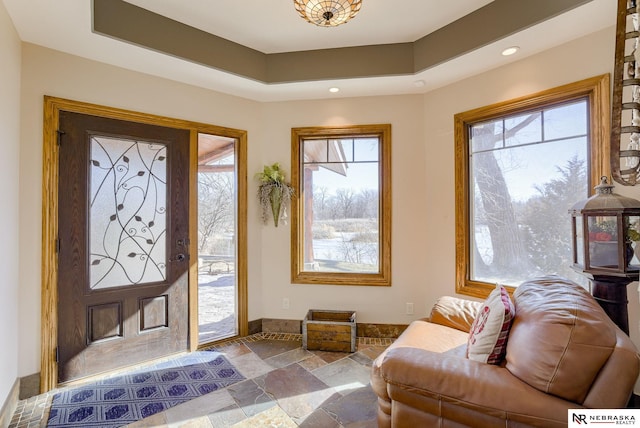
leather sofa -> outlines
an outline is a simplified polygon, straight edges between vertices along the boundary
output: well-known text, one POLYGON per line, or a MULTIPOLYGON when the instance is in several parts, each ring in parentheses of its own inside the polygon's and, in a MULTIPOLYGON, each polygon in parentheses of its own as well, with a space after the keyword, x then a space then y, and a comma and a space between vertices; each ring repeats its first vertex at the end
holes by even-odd
POLYGON ((466 358, 468 334, 481 303, 452 297, 442 297, 435 303, 429 318, 412 322, 394 343, 374 361, 371 374, 371 384, 378 397, 378 427, 566 427, 568 422, 568 409, 591 408, 624 408, 630 397, 640 369, 640 361, 637 350, 630 338, 614 324, 587 291, 575 283, 556 277, 545 277, 522 283, 513 294, 515 313, 508 335, 505 360, 495 366, 466 358))

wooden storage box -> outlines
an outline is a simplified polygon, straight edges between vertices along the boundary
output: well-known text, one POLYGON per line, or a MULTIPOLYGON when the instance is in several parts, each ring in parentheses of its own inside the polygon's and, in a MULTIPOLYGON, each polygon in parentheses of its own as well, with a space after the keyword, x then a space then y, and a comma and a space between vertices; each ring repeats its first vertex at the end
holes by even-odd
POLYGON ((309 350, 335 351, 342 352, 356 352, 356 311, 308 310, 307 315, 303 321, 302 326, 302 336, 303 348, 309 350))

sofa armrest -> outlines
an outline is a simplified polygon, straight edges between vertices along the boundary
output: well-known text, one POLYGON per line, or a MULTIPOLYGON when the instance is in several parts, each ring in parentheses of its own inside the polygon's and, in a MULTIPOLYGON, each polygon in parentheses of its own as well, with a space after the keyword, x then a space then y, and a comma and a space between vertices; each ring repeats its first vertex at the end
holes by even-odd
POLYGON ((449 296, 443 296, 438 299, 431 310, 429 321, 433 323, 442 325, 457 329, 465 332, 469 332, 479 310, 483 303, 449 296))
POLYGON ((389 351, 381 365, 380 373, 388 385, 389 396, 392 400, 418 407, 423 406, 420 410, 429 413, 433 410, 433 401, 453 403, 472 411, 505 418, 522 419, 538 418, 566 423, 568 408, 581 408, 580 405, 546 394, 521 381, 510 373, 506 368, 482 363, 464 358, 413 348, 397 348, 389 351))

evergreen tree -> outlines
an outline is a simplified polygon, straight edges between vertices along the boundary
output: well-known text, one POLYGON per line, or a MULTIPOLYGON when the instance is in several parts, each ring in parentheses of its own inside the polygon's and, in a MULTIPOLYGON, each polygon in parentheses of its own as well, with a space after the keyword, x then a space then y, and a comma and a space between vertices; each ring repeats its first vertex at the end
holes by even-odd
POLYGON ((523 231, 526 236, 525 243, 531 262, 541 274, 557 274, 563 276, 571 276, 571 225, 568 211, 574 203, 584 198, 587 193, 586 184, 586 170, 584 161, 575 157, 567 162, 566 166, 556 168, 561 176, 536 187, 538 195, 531 198, 520 208, 520 215, 523 231))

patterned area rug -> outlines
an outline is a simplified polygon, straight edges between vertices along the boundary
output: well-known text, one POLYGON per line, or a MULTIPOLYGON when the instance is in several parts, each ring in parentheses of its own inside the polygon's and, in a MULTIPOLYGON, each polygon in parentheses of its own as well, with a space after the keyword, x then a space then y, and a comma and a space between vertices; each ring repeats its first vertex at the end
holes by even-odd
POLYGON ((137 371, 106 379, 61 392, 53 396, 47 427, 118 427, 131 423, 208 393, 245 379, 224 356, 217 352, 209 351, 199 351, 137 371))

